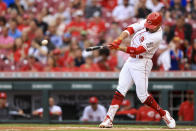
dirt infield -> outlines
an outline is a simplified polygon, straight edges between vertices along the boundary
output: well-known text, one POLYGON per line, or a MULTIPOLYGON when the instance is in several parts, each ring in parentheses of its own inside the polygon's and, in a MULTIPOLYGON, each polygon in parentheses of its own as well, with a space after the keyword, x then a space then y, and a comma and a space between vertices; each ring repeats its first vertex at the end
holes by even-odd
POLYGON ((149 128, 145 126, 146 127, 142 127, 142 125, 137 127, 130 127, 132 126, 126 127, 117 127, 105 129, 99 128, 95 126, 93 127, 86 127, 81 125, 81 127, 77 126, 49 126, 51 125, 45 126, 16 126, 10 125, 10 127, 8 126, 0 126, 0 131, 69 131, 67 130, 72 131, 111 131, 109 130, 114 131, 112 130, 117 131, 163 131, 161 130, 169 131, 196 131, 196 128, 194 127, 178 127, 175 129, 169 129, 164 126, 165 127, 158 127, 160 128, 154 127, 149 127, 149 128))

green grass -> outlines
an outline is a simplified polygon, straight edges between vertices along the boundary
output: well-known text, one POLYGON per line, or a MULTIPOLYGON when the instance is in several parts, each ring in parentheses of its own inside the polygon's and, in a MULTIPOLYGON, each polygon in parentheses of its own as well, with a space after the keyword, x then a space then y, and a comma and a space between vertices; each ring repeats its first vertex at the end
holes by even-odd
POLYGON ((109 129, 102 129, 98 128, 98 125, 93 125, 69 124, 0 124, 0 131, 20 131, 69 131, 67 130, 72 131, 138 131, 136 130, 143 131, 155 131, 155 130, 159 131, 163 130, 172 131, 184 131, 182 130, 196 131, 196 126, 185 126, 177 125, 176 129, 169 129, 165 126, 157 125, 114 125, 114 128, 109 129))

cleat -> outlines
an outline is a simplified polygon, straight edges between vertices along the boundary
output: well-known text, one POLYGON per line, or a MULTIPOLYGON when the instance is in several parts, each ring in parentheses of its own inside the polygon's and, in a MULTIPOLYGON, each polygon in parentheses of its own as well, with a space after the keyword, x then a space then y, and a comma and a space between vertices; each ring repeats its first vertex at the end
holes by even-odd
POLYGON ((162 117, 162 118, 168 127, 168 128, 172 128, 171 129, 176 127, 176 123, 174 119, 170 116, 170 114, 167 110, 163 110, 167 113, 163 116, 162 117))
POLYGON ((99 128, 112 128, 113 126, 111 119, 110 120, 109 116, 106 116, 104 120, 99 126, 99 128))

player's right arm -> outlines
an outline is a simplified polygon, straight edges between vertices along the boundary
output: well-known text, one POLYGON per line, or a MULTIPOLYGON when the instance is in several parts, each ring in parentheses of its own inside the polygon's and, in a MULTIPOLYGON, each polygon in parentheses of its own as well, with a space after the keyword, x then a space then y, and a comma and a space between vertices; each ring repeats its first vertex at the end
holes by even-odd
POLYGON ((144 28, 144 26, 145 20, 141 21, 137 23, 135 23, 129 26, 121 33, 119 37, 116 38, 112 44, 109 44, 112 49, 113 45, 115 46, 115 45, 119 46, 123 40, 127 38, 127 37, 132 35, 136 32, 144 28))

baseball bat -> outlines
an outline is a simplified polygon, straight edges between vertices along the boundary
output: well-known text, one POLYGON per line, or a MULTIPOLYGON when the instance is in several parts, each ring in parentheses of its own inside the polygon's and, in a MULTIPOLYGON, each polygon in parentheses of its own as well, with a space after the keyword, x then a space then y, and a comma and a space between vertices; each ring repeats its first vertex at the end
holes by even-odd
POLYGON ((92 51, 105 48, 110 47, 108 45, 105 45, 101 46, 94 46, 86 48, 86 51, 92 51))

